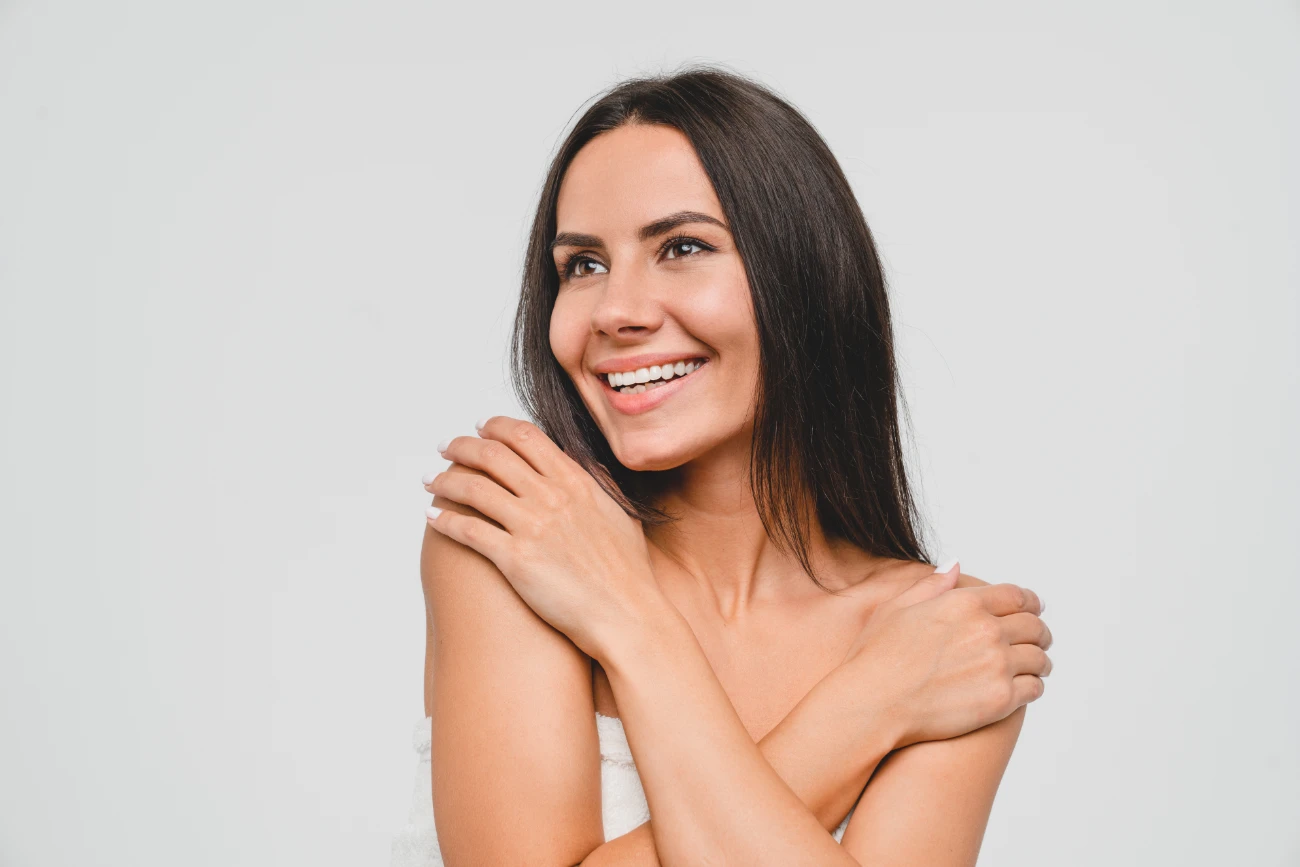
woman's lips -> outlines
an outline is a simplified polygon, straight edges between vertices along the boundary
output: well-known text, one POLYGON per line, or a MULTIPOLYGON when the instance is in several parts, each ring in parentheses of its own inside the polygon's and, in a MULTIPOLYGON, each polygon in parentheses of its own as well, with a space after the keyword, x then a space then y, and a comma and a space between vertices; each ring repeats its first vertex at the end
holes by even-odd
POLYGON ((624 414, 633 415, 643 413, 659 405, 686 387, 708 367, 710 362, 705 360, 696 370, 687 375, 668 380, 664 384, 641 393, 625 394, 610 386, 606 378, 601 377, 602 389, 608 401, 614 409, 624 414))

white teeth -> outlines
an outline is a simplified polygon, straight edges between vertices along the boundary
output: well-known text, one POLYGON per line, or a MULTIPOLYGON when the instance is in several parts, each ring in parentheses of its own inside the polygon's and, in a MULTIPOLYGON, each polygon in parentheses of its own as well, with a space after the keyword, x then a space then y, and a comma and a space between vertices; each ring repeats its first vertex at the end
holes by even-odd
POLYGON ((679 361, 673 364, 656 365, 645 368, 639 368, 633 371, 613 372, 605 375, 610 386, 623 393, 642 393, 648 388, 658 387, 669 380, 692 373, 701 366, 704 362, 688 361, 679 361))

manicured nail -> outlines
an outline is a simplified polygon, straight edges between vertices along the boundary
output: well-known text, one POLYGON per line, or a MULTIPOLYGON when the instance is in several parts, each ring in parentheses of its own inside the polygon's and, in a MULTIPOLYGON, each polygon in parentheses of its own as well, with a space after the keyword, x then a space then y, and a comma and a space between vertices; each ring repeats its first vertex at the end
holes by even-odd
POLYGON ((490 419, 485 417, 479 420, 475 423, 476 430, 481 432, 489 420, 490 419))
POLYGON ((423 476, 421 480, 424 486, 428 487, 439 473, 436 471, 430 471, 423 476))
POLYGON ((451 439, 445 439, 437 445, 437 451, 441 454, 446 451, 450 444, 451 439))
POLYGON ((953 558, 935 568, 935 573, 937 574, 941 573, 945 574, 952 570, 960 562, 955 558, 953 558))
POLYGON ((1040 605, 1040 615, 1046 611, 1046 607, 1045 603, 1039 595, 1040 605))
POLYGON ((426 515, 428 520, 435 520, 441 512, 441 509, 433 506, 426 507, 426 515))

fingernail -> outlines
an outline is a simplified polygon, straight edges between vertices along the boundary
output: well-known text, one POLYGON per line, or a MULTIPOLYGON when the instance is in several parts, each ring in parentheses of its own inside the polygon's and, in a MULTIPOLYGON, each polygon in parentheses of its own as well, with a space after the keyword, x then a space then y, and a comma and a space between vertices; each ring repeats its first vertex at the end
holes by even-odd
POLYGON ((938 566, 935 570, 935 573, 946 573, 952 570, 953 567, 958 565, 958 561, 955 557, 938 566))
POLYGON ((423 476, 421 481, 424 486, 428 487, 439 473, 436 471, 430 471, 423 476))
POLYGON ((1041 596, 1039 596, 1040 606, 1040 615, 1046 611, 1046 606, 1044 601, 1043 601, 1041 596))
POLYGON ((475 424, 476 431, 481 431, 485 426, 490 419, 486 417, 477 421, 475 424))
POLYGON ((450 439, 445 439, 437 444, 437 449, 440 454, 444 453, 450 445, 450 439))
POLYGON ((442 510, 439 508, 432 506, 426 507, 426 515, 428 520, 436 519, 442 510))

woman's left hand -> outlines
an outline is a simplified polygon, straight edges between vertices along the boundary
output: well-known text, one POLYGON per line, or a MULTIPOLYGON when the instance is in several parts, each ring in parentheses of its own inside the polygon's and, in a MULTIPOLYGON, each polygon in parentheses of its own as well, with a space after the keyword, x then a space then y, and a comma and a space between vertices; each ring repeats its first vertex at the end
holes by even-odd
POLYGON ((479 427, 479 437, 456 437, 439 449, 444 458, 479 472, 445 471, 435 476, 425 488, 437 496, 468 506, 488 519, 430 507, 428 523, 437 531, 491 559, 529 607, 591 657, 602 658, 609 639, 639 623, 651 607, 666 602, 651 571, 648 549, 641 523, 627 514, 578 463, 569 457, 534 424, 498 415, 479 427))

